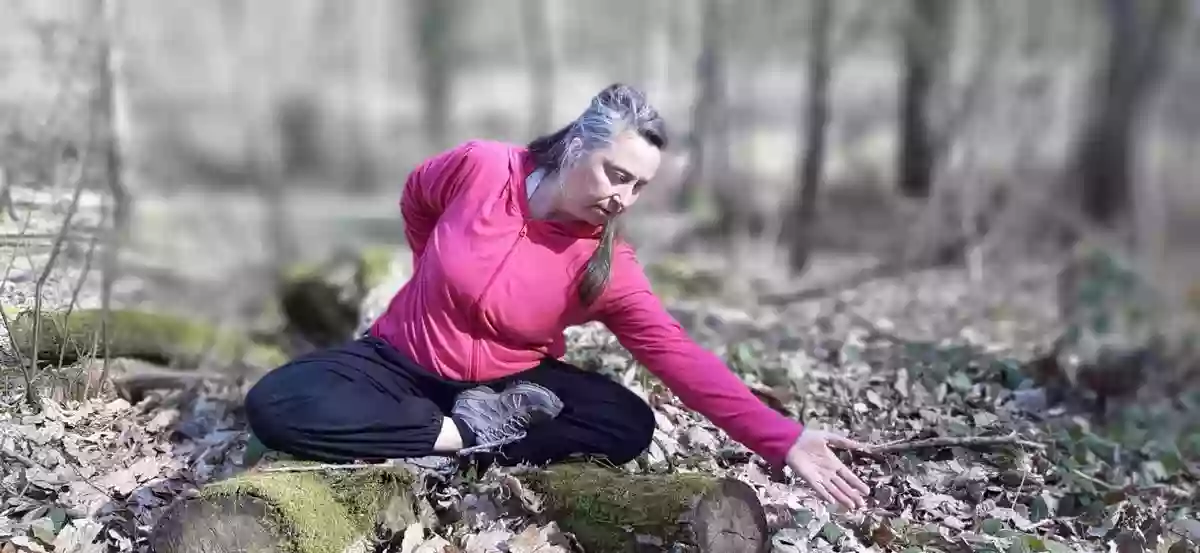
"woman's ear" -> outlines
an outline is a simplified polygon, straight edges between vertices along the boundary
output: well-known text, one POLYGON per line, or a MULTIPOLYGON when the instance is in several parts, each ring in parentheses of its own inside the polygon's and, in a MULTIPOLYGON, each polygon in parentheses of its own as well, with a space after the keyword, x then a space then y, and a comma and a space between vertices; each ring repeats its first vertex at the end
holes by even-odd
POLYGON ((574 164, 582 154, 582 140, 577 136, 570 139, 565 149, 565 155, 564 157, 568 164, 574 164))

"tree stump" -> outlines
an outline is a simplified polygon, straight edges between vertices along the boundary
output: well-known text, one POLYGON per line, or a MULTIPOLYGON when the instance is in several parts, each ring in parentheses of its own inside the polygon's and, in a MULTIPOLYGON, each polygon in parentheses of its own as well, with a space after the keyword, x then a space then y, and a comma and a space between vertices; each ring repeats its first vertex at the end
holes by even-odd
POLYGON ((385 283, 392 269, 392 261, 400 252, 390 247, 369 247, 357 252, 341 251, 321 263, 305 263, 288 267, 284 272, 278 293, 278 308, 288 330, 296 333, 316 348, 339 344, 352 337, 360 322, 363 301, 372 289, 385 283))
POLYGON ((418 519, 412 487, 415 480, 411 471, 398 467, 375 467, 326 470, 305 470, 306 463, 289 463, 266 470, 256 470, 202 487, 199 496, 177 502, 165 511, 151 535, 151 548, 158 553, 274 552, 281 553, 338 553, 350 551, 368 551, 378 524, 401 529, 418 519), (280 468, 296 468, 295 472, 283 472, 280 468))

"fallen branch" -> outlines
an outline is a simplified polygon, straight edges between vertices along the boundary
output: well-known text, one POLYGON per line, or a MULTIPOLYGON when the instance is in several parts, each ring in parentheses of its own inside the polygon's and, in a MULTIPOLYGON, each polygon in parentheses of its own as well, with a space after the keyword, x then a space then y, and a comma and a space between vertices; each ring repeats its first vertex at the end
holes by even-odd
POLYGON ((1073 468, 1069 470, 1078 477, 1083 479, 1108 491, 1113 491, 1122 489, 1125 487, 1116 485, 1087 474, 1076 468, 1073 468))
POLYGON ((950 447, 977 448, 983 448, 999 446, 1016 446, 1042 450, 1046 448, 1045 444, 1022 439, 1015 435, 1001 436, 947 437, 940 437, 917 440, 907 440, 891 443, 869 448, 863 452, 872 455, 879 455, 891 453, 898 453, 922 449, 950 447))
POLYGON ((106 377, 120 396, 133 404, 139 403, 151 390, 176 390, 206 382, 226 383, 233 379, 228 375, 208 370, 183 371, 141 363, 127 363, 119 370, 111 370, 106 374, 102 372, 94 378, 89 372, 88 379, 89 388, 93 385, 102 386, 106 377))
POLYGON ((802 302, 833 297, 842 292, 860 287, 877 280, 892 278, 900 278, 933 270, 946 264, 935 255, 924 255, 909 259, 897 259, 881 260, 870 266, 861 269, 834 282, 803 289, 783 292, 768 292, 758 296, 758 301, 764 305, 779 307, 794 303, 802 302))
POLYGON ((359 470, 399 468, 406 466, 402 464, 378 463, 354 463, 338 464, 334 463, 320 464, 305 463, 292 465, 288 464, 276 466, 263 467, 257 471, 266 474, 295 473, 322 472, 347 472, 359 470))

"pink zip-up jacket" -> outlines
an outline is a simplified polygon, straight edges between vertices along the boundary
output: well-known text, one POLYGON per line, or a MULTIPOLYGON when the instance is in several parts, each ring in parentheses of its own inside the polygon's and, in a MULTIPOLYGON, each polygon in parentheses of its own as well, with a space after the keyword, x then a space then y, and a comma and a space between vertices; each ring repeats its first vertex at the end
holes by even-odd
POLYGON ((630 245, 617 241, 608 287, 592 305, 585 308, 575 292, 582 269, 598 245, 600 228, 587 224, 534 220, 527 202, 526 179, 535 168, 526 148, 496 141, 470 141, 423 161, 407 178, 400 203, 406 236, 414 257, 414 275, 392 299, 386 311, 374 324, 370 332, 444 378, 469 381, 487 381, 535 367, 546 356, 558 358, 565 354, 564 328, 593 321, 604 323, 636 360, 661 379, 690 408, 698 412, 777 467, 802 431, 802 425, 765 406, 725 365, 719 357, 695 343, 657 299, 630 245))

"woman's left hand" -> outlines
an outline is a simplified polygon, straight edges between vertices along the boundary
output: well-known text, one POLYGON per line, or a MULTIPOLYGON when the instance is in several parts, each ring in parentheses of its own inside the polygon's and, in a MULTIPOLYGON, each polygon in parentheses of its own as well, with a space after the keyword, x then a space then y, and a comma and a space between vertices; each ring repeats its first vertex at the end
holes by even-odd
POLYGON ((871 493, 869 487, 844 464, 840 461, 829 446, 860 450, 867 449, 865 445, 833 433, 806 428, 786 454, 786 463, 795 473, 806 481, 822 499, 831 502, 835 501, 851 509, 865 507, 865 497, 871 493))

